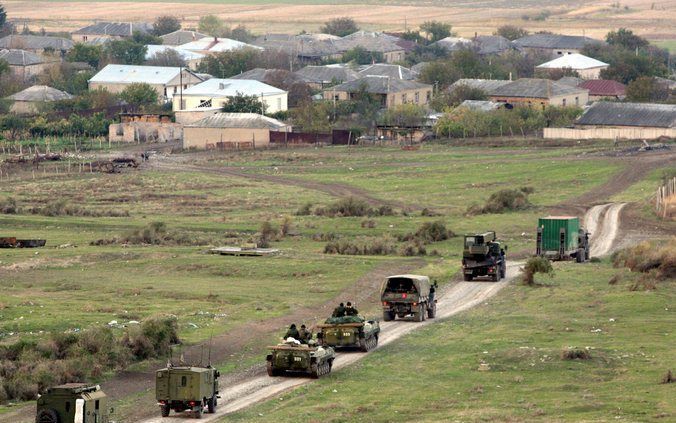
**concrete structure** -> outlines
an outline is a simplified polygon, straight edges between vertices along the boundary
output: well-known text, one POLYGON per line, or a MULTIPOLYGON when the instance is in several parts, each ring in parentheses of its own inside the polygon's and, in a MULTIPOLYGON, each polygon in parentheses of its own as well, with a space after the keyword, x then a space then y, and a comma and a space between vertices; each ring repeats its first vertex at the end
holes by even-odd
POLYGON ((588 90, 570 86, 546 79, 539 79, 523 78, 498 87, 489 94, 490 101, 506 103, 513 106, 541 107, 543 109, 547 106, 576 106, 581 107, 589 101, 588 90))
POLYGON ((73 98, 73 96, 63 91, 58 90, 54 88, 42 85, 37 85, 25 89, 8 97, 7 98, 13 102, 10 111, 17 114, 37 114, 41 105, 46 103, 63 100, 67 100, 73 98))
POLYGON ((358 79, 359 77, 358 73, 346 66, 341 64, 333 64, 335 65, 311 66, 307 66, 295 72, 303 82, 307 83, 312 89, 323 89, 333 85, 340 84, 358 79))
POLYGON ((177 142, 182 140, 182 131, 183 125, 177 123, 173 123, 169 115, 133 114, 120 114, 121 123, 109 125, 109 142, 116 142, 134 143, 157 142, 177 142))
POLYGON ((518 49, 527 52, 545 52, 550 54, 552 58, 570 54, 579 53, 586 45, 595 44, 604 44, 603 41, 598 40, 583 36, 574 36, 555 34, 532 34, 512 41, 512 44, 518 49))
POLYGON ((577 72, 581 79, 599 79, 601 71, 608 68, 609 64, 578 53, 571 53, 559 57, 555 59, 537 66, 536 66, 535 70, 572 70, 577 72))
POLYGON ((382 54, 384 62, 391 63, 400 62, 404 60, 405 54, 407 49, 402 44, 400 38, 390 35, 378 32, 359 31, 346 36, 337 42, 341 51, 344 52, 352 49, 356 47, 361 47, 367 51, 382 54))
POLYGON ((48 36, 26 35, 12 34, 0 39, 0 48, 5 49, 19 49, 42 55, 53 55, 59 57, 64 56, 74 45, 73 41, 65 38, 48 36))
POLYGON ((368 76, 356 80, 325 89, 323 92, 324 99, 329 100, 343 101, 353 99, 355 94, 363 90, 374 95, 379 99, 381 107, 386 108, 391 108, 398 105, 410 103, 421 105, 426 105, 431 101, 433 90, 433 86, 418 82, 379 76, 368 76))
POLYGON ((226 38, 211 37, 199 39, 177 46, 182 49, 204 54, 208 54, 224 52, 245 48, 250 48, 258 50, 262 50, 262 48, 257 46, 226 38))
POLYGON ((153 59, 158 54, 162 55, 168 51, 174 51, 186 64, 189 69, 196 71, 201 61, 207 55, 184 49, 180 47, 160 45, 147 45, 147 50, 145 58, 147 60, 153 59))
POLYGON ((132 37, 134 32, 149 33, 154 29, 150 23, 136 23, 124 22, 120 23, 108 22, 99 22, 92 25, 87 26, 76 31, 71 34, 73 42, 87 42, 95 40, 93 39, 103 40, 129 38, 132 37))
POLYGON ((270 130, 283 131, 288 128, 284 123, 262 115, 251 113, 217 113, 184 127, 183 142, 183 149, 245 149, 267 147, 270 142, 270 130))
POLYGON ((255 80, 227 79, 212 78, 184 91, 182 95, 183 104, 180 104, 180 97, 174 97, 173 110, 185 110, 216 107, 221 107, 231 99, 239 94, 249 96, 255 96, 266 105, 265 113, 273 113, 287 110, 288 106, 288 92, 255 80))
POLYGON ((662 137, 676 138, 676 105, 635 103, 597 102, 590 106, 575 123, 574 128, 549 128, 544 131, 545 138, 596 139, 654 139, 662 137))
POLYGON ((24 81, 27 81, 42 73, 51 67, 59 64, 58 59, 49 59, 28 51, 17 49, 4 49, 0 51, 0 60, 4 60, 8 63, 10 71, 14 76, 24 81))
POLYGON ((162 45, 173 46, 178 46, 205 38, 210 37, 206 34, 200 33, 195 31, 179 30, 174 32, 160 36, 163 41, 162 45))
POLYGON ((577 85, 580 88, 589 90, 589 97, 590 101, 609 100, 624 100, 626 97, 626 86, 619 82, 612 80, 587 80, 589 81, 584 81, 577 85))
POLYGON ((146 83, 152 86, 157 91, 160 102, 170 101, 175 96, 180 96, 180 94, 196 84, 202 82, 202 79, 192 72, 184 68, 174 67, 141 66, 131 65, 117 65, 109 64, 100 71, 89 80, 89 89, 93 90, 101 88, 109 91, 113 93, 117 93, 121 92, 130 85, 134 83, 146 83))

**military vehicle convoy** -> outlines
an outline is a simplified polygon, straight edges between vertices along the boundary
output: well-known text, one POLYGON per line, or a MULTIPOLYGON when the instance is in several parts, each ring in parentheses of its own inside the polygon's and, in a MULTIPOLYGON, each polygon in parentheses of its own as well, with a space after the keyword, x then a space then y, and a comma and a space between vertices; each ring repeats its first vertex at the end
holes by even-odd
POLYGON ((538 222, 536 242, 536 255, 547 258, 551 260, 570 260, 575 259, 579 264, 590 259, 590 233, 580 226, 579 218, 570 216, 550 216, 548 217, 539 218, 538 222))
POLYGON ((177 412, 192 411, 196 418, 201 418, 202 412, 214 413, 217 408, 219 371, 212 367, 174 366, 170 365, 156 372, 156 398, 163 417, 169 416, 171 410, 177 412))
POLYGON ((343 317, 332 317, 326 320, 325 324, 319 324, 316 326, 319 330, 317 337, 318 344, 324 347, 343 348, 358 348, 362 351, 366 352, 372 350, 377 346, 380 329, 378 320, 366 320, 362 317, 358 316, 345 316, 343 317))
POLYGON ((505 256, 506 246, 503 248, 497 238, 495 231, 490 231, 483 233, 465 235, 462 264, 463 276, 465 281, 471 281, 477 277, 489 276, 492 281, 498 281, 506 276, 506 261, 505 256))
POLYGON ((50 388, 37 399, 36 423, 108 423, 113 410, 108 408, 108 400, 105 394, 98 385, 93 385, 85 383, 69 383, 50 388))
POLYGON ((330 373, 336 355, 333 348, 305 344, 301 344, 294 340, 274 346, 268 347, 269 351, 266 358, 267 362, 267 372, 269 376, 281 376, 287 374, 306 374, 316 378, 330 373))
POLYGON ((428 276, 412 275, 397 275, 393 276, 389 276, 384 282, 381 289, 381 300, 383 308, 383 321, 392 321, 397 317, 401 318, 411 315, 415 321, 420 322, 424 321, 427 317, 434 318, 436 314, 436 300, 434 299, 435 287, 430 282, 428 276))

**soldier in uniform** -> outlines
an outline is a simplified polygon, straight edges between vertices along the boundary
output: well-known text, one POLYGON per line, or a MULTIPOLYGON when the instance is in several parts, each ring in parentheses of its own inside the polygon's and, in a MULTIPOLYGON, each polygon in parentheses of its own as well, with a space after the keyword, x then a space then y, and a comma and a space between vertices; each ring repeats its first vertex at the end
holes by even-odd
POLYGON ((429 297, 429 301, 431 305, 434 302, 436 289, 438 287, 437 282, 438 281, 434 281, 434 283, 430 286, 429 297))
POLYGON ((346 311, 345 307, 343 303, 340 303, 338 307, 335 308, 333 312, 332 317, 344 317, 346 313, 346 311))
POLYGON ((358 314, 358 310, 352 306, 351 302, 347 302, 347 304, 345 310, 345 314, 348 316, 357 316, 358 314))
POLYGON ((284 336, 285 341, 286 340, 290 337, 299 340, 300 336, 295 323, 293 325, 292 323, 284 336))
POLYGON ((303 324, 300 329, 299 332, 299 341, 304 344, 308 344, 311 339, 312 339, 312 332, 305 327, 307 326, 303 324))

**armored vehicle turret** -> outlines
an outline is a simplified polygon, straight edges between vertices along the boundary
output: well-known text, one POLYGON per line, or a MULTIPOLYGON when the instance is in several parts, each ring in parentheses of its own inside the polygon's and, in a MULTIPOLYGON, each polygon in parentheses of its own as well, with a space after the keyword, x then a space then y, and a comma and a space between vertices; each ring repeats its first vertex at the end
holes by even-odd
POLYGON ((50 388, 37 399, 36 423, 108 423, 113 410, 108 408, 108 399, 99 386, 85 383, 69 383, 50 388))
POLYGON ((210 413, 214 413, 216 409, 218 396, 218 379, 220 375, 219 371, 213 367, 171 366, 156 371, 156 398, 163 417, 167 417, 172 409, 176 412, 193 411, 195 418, 200 418, 205 409, 210 413))
POLYGON ((314 378, 330 373, 336 355, 334 349, 329 347, 316 346, 313 340, 310 345, 302 344, 290 337, 287 341, 276 346, 272 346, 268 347, 269 351, 266 358, 267 362, 267 372, 269 376, 280 376, 288 374, 307 374, 314 378))

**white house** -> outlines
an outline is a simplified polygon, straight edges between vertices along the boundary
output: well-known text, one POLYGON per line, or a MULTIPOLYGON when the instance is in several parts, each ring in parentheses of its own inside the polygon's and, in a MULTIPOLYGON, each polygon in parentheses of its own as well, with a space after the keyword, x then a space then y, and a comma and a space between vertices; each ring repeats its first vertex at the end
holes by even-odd
POLYGON ((231 97, 235 97, 239 94, 258 97, 266 106, 265 113, 273 113, 287 110, 288 93, 285 91, 255 80, 231 79, 224 79, 212 78, 183 91, 182 96, 174 96, 173 103, 173 111, 186 110, 194 110, 207 109, 217 107, 222 107, 231 97))
POLYGON ((197 70, 198 65, 205 56, 204 54, 172 46, 164 45, 147 45, 147 50, 145 58, 147 60, 154 58, 158 53, 161 54, 171 50, 176 52, 185 62, 188 68, 192 70, 197 70))
POLYGON ((573 53, 571 54, 564 55, 555 59, 537 66, 536 69, 552 70, 557 69, 565 70, 566 69, 570 69, 576 71, 582 79, 599 79, 601 70, 608 68, 609 64, 603 62, 587 56, 577 53, 573 53))

